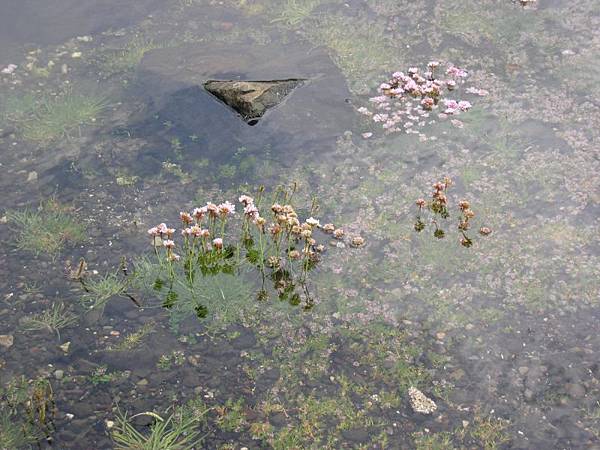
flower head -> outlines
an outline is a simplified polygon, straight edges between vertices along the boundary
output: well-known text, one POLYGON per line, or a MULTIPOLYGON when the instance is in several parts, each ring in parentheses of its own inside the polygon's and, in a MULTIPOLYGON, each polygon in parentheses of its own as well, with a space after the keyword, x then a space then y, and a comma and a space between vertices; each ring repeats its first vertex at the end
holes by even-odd
POLYGON ((223 217, 225 217, 229 215, 233 215, 235 212, 235 205, 234 205, 228 201, 224 202, 217 206, 219 214, 223 217))
POLYGON ((312 227, 316 227, 320 226, 320 222, 319 220, 312 217, 311 217, 306 220, 306 222, 307 224, 312 227))
POLYGON ((492 232, 491 228, 483 226, 482 226, 479 231, 480 234, 486 236, 492 233, 492 232))
POLYGON ((333 234, 336 239, 341 239, 344 237, 345 233, 343 229, 339 228, 334 230, 333 234))
POLYGON ((183 223, 187 225, 191 224, 193 222, 193 218, 192 215, 187 212, 180 212, 180 218, 182 222, 183 223))
POLYGON ((206 206, 204 207, 208 213, 212 218, 216 218, 218 216, 219 212, 219 207, 215 204, 211 202, 207 202, 206 206))
POLYGON ((247 195, 241 195, 238 200, 241 203, 245 206, 247 206, 254 203, 254 199, 251 197, 247 195))
POLYGON ((203 218, 207 212, 207 208, 206 207, 202 207, 200 208, 195 208, 192 213, 192 214, 196 220, 196 221, 200 222, 203 218))
POLYGON ((168 249, 171 249, 175 247, 175 242, 172 240, 164 240, 163 242, 163 246, 168 249))
POLYGON ((212 243, 215 248, 219 250, 222 249, 223 245, 223 240, 220 238, 216 238, 214 239, 213 239, 212 243))

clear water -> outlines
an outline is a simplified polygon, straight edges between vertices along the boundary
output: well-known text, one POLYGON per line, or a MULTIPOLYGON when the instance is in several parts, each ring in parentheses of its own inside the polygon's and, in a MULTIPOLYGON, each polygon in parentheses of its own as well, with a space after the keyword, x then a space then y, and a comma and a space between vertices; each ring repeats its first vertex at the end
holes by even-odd
MULTIPOLYGON (((19 377, 50 380, 54 403, 46 418, 46 438, 26 445, 67 449, 112 448, 116 418, 152 411, 164 417, 193 399, 208 409, 196 427, 203 437, 202 448, 565 448, 600 448, 600 369, 598 365, 600 161, 600 5, 595 0, 539 1, 525 5, 507 0, 414 1, 210 0, 74 2, 59 0, 51 8, 35 2, 0 4, 0 70, 15 63, 14 72, 0 75, 0 228, 5 241, 0 251, 0 349, 0 380, 4 387, 19 377), (315 306, 308 311, 275 300, 256 302, 252 275, 219 276, 205 283, 212 307, 207 318, 177 315, 158 304, 152 290, 138 286, 133 294, 141 308, 125 297, 111 296, 102 314, 87 311, 82 287, 65 276, 65 266, 85 258, 91 278, 118 272, 122 255, 131 263, 149 253, 146 229, 162 221, 177 223, 179 211, 213 201, 232 200, 262 184, 268 189, 297 182, 297 203, 305 215, 313 195, 320 201, 319 216, 365 238, 364 248, 329 249, 310 280, 315 306), (434 111, 417 134, 391 133, 357 111, 394 72, 424 66, 433 59, 468 70, 468 81, 449 97, 471 101, 471 110, 440 120, 434 111), (201 88, 206 79, 287 79, 309 80, 252 128, 201 88), (416 198, 429 196, 432 183, 446 176, 453 178, 452 199, 468 198, 476 214, 475 223, 493 229, 486 238, 473 233, 473 247, 464 248, 452 220, 446 224, 447 237, 436 240, 430 228, 415 233, 416 198), (48 208, 49 198, 86 227, 84 239, 53 254, 23 249, 21 232, 12 212, 48 208), (30 329, 28 319, 62 303, 77 320, 56 331, 30 329), (67 92, 77 109, 85 98, 102 106, 76 118, 63 111, 44 115, 44 105, 67 92), (438 405, 431 415, 413 411, 407 391, 416 386, 438 405), (129 349, 115 350, 128 334, 149 330, 129 349), (484 97, 466 93, 467 86, 488 91, 484 97)), ((131 422, 144 435, 155 420, 146 414, 131 422)), ((25 419, 9 414, 4 391, 2 415, 13 424, 25 419)))

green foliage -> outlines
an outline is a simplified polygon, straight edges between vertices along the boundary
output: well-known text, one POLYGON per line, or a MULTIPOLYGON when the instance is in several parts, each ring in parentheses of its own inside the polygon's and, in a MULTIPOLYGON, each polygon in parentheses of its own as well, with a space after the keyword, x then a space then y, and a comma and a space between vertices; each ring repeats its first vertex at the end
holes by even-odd
POLYGON ((154 41, 140 36, 136 36, 121 49, 115 50, 107 50, 98 57, 96 63, 99 68, 101 73, 104 77, 108 77, 122 73, 130 72, 137 67, 146 53, 151 50, 164 47, 164 45, 155 43, 154 41))
POLYGON ((90 93, 76 93, 68 92, 52 97, 44 97, 39 100, 34 113, 26 120, 21 123, 20 127, 24 138, 44 144, 60 138, 67 137, 76 129, 80 136, 82 127, 93 124, 96 120, 107 107, 107 98, 90 93))
POLYGON ((276 23, 281 23, 288 27, 295 27, 311 15, 314 10, 321 4, 321 0, 287 0, 282 3, 281 11, 278 17, 271 22, 276 23))
POLYGON ((60 340, 60 330, 76 323, 77 321, 77 316, 70 311, 63 303, 56 302, 48 309, 41 313, 26 317, 22 322, 22 326, 24 330, 30 331, 47 330, 51 332, 55 332, 60 340))
POLYGON ((0 386, 0 449, 15 449, 30 448, 42 439, 51 435, 54 430, 52 421, 54 412, 54 395, 49 381, 43 378, 39 378, 29 381, 23 377, 12 380, 4 386, 0 386))
POLYGON ((91 310, 96 309, 102 312, 109 300, 118 296, 123 297, 127 295, 127 289, 129 285, 129 280, 121 278, 115 273, 108 273, 98 278, 85 278, 84 284, 85 292, 81 299, 82 304, 91 310))
POLYGON ((67 243, 75 244, 83 241, 85 237, 85 225, 77 221, 67 209, 54 200, 49 200, 41 205, 38 210, 8 211, 7 216, 11 229, 15 234, 17 247, 35 254, 45 253, 55 256, 60 252, 67 243))
POLYGON ((138 347, 146 336, 155 331, 156 325, 154 321, 150 321, 142 326, 136 331, 124 337, 122 341, 110 349, 116 351, 121 351, 132 350, 138 347))
POLYGON ((32 94, 29 93, 25 94, 21 94, 11 93, 11 94, 0 97, 0 127, 21 122, 29 116, 34 110, 36 106, 36 97, 32 94))
POLYGON ((153 412, 146 412, 135 415, 129 418, 119 413, 116 419, 116 423, 111 433, 116 450, 192 450, 200 447, 202 439, 196 429, 200 421, 199 415, 203 415, 207 412, 193 406, 179 408, 171 415, 165 419, 153 412), (129 421, 140 415, 151 416, 155 421, 150 427, 150 433, 143 433, 137 430, 129 421))

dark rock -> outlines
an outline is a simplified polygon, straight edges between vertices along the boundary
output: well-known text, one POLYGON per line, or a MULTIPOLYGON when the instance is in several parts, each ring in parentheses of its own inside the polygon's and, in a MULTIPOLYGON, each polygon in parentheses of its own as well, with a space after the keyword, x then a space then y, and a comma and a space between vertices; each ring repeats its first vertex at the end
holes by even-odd
POLYGON ((237 112, 251 125, 255 125, 258 118, 262 117, 267 110, 277 105, 303 81, 291 78, 290 80, 258 81, 234 81, 236 80, 223 81, 211 80, 204 83, 205 89, 214 95, 237 112))

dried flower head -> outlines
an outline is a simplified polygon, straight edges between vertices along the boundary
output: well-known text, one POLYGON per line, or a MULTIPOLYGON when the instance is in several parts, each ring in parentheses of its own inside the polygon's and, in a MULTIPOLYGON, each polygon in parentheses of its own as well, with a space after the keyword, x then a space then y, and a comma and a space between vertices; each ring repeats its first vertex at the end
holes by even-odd
POLYGON ((350 242, 353 247, 360 247, 364 245, 365 243, 365 239, 360 236, 354 236, 353 238, 352 236, 351 242, 350 242))
POLYGON ((323 224, 322 231, 329 234, 334 232, 335 228, 334 224, 330 223, 328 223, 324 225, 323 224))
POLYGON ((271 209, 275 214, 279 214, 283 212, 283 206, 277 203, 276 203, 272 205, 271 209))
POLYGON ((296 260, 300 258, 301 257, 301 253, 297 250, 290 250, 288 254, 291 259, 296 260))
POLYGON ((415 203, 419 208, 421 208, 425 207, 426 203, 426 201, 422 198, 420 198, 416 200, 415 203))
POLYGON ((464 211, 468 209, 469 209, 470 205, 469 201, 465 200, 461 200, 458 205, 461 210, 464 211))
POLYGON ((345 233, 343 229, 339 228, 334 230, 333 234, 336 239, 341 239, 344 237, 345 233))
POLYGON ((195 208, 192 213, 197 222, 200 222, 203 218, 207 212, 207 208, 206 207, 202 207, 200 208, 195 208))

